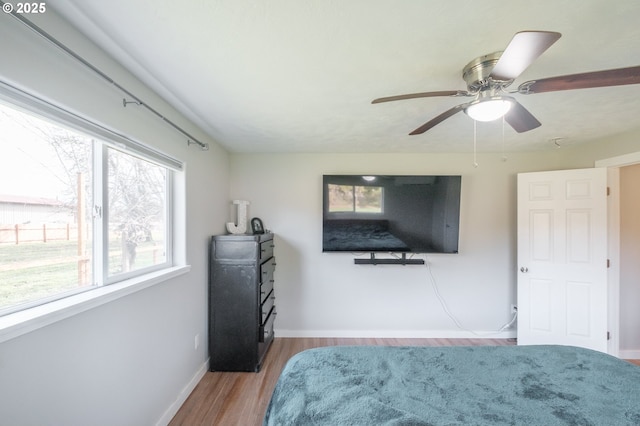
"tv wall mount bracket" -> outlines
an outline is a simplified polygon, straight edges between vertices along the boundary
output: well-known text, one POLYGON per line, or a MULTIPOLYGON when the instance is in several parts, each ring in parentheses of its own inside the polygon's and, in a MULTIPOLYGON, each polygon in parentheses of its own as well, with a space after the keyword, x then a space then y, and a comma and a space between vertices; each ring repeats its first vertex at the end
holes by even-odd
POLYGON ((357 258, 353 260, 355 264, 379 265, 386 264, 413 265, 422 265, 425 263, 424 259, 412 259, 406 257, 406 253, 402 253, 401 258, 376 258, 374 252, 370 253, 370 258, 364 259, 357 258))

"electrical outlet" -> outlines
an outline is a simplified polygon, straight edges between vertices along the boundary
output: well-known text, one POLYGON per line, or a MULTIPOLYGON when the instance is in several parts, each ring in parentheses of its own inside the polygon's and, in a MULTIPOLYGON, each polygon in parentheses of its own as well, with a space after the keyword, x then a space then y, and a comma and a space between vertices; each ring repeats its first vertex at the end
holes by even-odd
POLYGON ((200 335, 198 334, 196 334, 194 338, 194 349, 197 350, 199 348, 200 344, 200 335))
POLYGON ((513 314, 517 313, 517 306, 515 304, 511 304, 510 307, 510 312, 513 314))

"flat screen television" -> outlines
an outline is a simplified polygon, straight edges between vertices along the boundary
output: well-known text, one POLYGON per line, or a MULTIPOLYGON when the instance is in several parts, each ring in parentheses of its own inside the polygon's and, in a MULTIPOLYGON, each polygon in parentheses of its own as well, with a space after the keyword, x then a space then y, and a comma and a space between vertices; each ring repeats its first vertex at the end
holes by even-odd
POLYGON ((461 182, 461 176, 423 175, 323 175, 323 252, 371 252, 458 253, 461 182))

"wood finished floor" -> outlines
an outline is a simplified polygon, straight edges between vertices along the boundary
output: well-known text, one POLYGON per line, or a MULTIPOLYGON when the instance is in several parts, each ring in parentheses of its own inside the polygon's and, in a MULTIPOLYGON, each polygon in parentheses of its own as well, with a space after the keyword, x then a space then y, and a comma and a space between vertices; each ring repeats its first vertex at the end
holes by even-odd
POLYGON ((207 372, 169 424, 172 426, 217 425, 231 426, 235 425, 250 426, 261 426, 266 408, 279 375, 287 361, 294 355, 304 350, 317 347, 340 345, 369 345, 396 346, 411 345, 415 346, 514 345, 516 340, 510 339, 411 339, 351 338, 276 338, 267 354, 261 372, 255 373, 207 372))
MULTIPOLYGON (((279 375, 286 362, 294 355, 304 350, 316 347, 339 345, 370 345, 393 346, 411 345, 416 346, 450 346, 515 345, 515 339, 396 339, 362 338, 355 339, 339 338, 276 338, 268 352, 261 371, 256 373, 207 372, 169 424, 173 426, 216 425, 232 426, 236 425, 249 426, 261 426, 266 407, 279 375)), ((640 360, 630 360, 635 364, 640 366, 640 360)))

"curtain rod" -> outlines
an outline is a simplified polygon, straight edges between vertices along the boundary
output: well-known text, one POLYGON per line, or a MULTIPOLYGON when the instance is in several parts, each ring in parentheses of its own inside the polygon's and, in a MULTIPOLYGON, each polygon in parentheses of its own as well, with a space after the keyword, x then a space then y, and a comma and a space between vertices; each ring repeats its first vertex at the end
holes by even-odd
MULTIPOLYGON (((133 99, 133 102, 123 98, 123 107, 130 103, 143 107, 158 117, 166 123, 182 134, 187 137, 187 145, 196 144, 203 150, 209 150, 209 144, 201 142, 177 125, 154 109, 99 69, 42 29, 35 24, 16 12, 12 10, 9 14, 33 31, 66 53, 103 79, 114 86, 127 96, 133 99)), ((0 5, 5 11, 5 2, 0 0, 0 5)))

